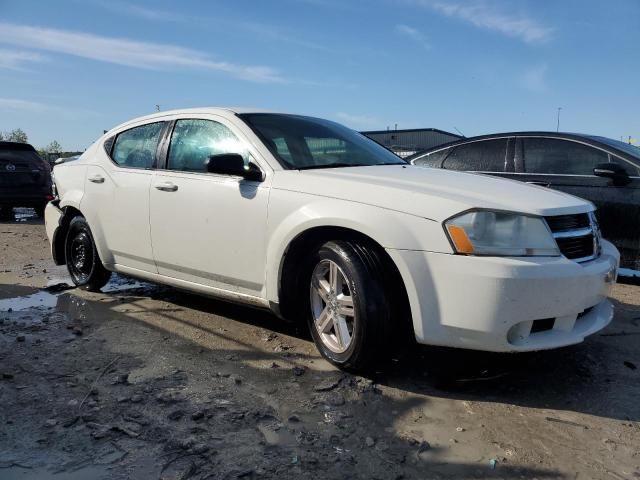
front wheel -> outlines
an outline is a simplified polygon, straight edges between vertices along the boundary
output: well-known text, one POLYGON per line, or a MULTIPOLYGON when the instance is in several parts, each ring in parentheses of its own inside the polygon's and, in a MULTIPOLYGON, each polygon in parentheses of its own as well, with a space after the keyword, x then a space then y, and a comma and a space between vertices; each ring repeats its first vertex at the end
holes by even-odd
POLYGON ((81 288, 91 291, 99 291, 108 281, 112 273, 105 269, 98 254, 89 226, 85 219, 80 216, 76 216, 71 220, 65 242, 65 256, 67 268, 74 283, 81 288))
POLYGON ((315 253, 308 271, 308 321, 310 330, 316 345, 322 355, 333 364, 346 370, 361 371, 371 368, 373 364, 385 356, 384 338, 388 338, 391 309, 385 293, 383 267, 375 251, 352 241, 331 241, 326 243, 315 253))

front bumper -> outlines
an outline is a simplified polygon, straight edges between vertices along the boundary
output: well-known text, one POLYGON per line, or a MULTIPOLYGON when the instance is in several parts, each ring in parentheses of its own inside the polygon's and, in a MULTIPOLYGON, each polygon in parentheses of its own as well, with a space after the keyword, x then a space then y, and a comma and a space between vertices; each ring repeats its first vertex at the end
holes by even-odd
POLYGON ((607 298, 616 278, 620 254, 610 242, 602 241, 602 255, 592 261, 579 264, 564 257, 546 258, 541 257, 519 258, 479 257, 412 251, 387 250, 402 273, 410 302, 415 334, 418 343, 501 352, 511 352, 550 349, 577 343, 608 325, 613 317, 613 307, 607 298))

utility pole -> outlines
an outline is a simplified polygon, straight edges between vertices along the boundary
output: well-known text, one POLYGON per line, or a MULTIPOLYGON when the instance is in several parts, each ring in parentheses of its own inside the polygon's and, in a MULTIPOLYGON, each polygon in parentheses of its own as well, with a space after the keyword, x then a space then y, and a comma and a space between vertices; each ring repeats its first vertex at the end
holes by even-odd
POLYGON ((558 107, 557 110, 557 127, 556 131, 558 132, 559 131, 560 119, 560 113, 562 109, 562 107, 558 107))

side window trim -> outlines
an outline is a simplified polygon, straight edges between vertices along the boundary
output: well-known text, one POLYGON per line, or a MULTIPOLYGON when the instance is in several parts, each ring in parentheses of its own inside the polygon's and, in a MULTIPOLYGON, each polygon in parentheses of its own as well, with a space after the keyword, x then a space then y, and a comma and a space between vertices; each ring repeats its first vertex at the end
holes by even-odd
POLYGON ((448 147, 448 149, 444 149, 444 150, 448 150, 445 154, 443 158, 441 159, 439 168, 443 169, 444 167, 444 163, 446 160, 457 147, 458 146, 454 146, 452 147, 448 147))
POLYGON ((111 160, 112 149, 113 151, 113 145, 115 144, 115 140, 117 136, 117 134, 113 135, 105 140, 103 143, 103 147, 107 155, 111 160))
POLYGON ((507 137, 507 146, 506 150, 504 168, 503 173, 513 173, 516 171, 515 164, 515 137, 507 137))
POLYGON ((155 121, 132 126, 132 127, 125 129, 110 137, 103 142, 103 146, 111 163, 118 168, 136 170, 153 170, 157 168, 159 157, 158 158, 159 151, 159 147, 162 141, 163 136, 169 122, 165 120, 155 121), (146 168, 137 167, 120 164, 115 161, 112 156, 117 140, 120 135, 136 128, 154 124, 159 123, 163 124, 156 147, 153 161, 150 167, 146 168))
POLYGON ((173 119, 168 121, 166 126, 162 133, 157 150, 157 163, 155 168, 158 170, 166 170, 168 158, 169 145, 172 137, 176 122, 177 120, 173 119))

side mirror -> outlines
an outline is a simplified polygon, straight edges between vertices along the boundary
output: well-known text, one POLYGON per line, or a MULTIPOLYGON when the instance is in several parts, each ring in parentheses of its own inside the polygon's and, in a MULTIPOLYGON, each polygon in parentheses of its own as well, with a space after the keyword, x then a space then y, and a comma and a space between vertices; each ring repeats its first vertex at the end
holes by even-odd
POLYGON ((247 180, 260 182, 264 180, 264 175, 260 168, 251 161, 247 166, 243 157, 240 154, 231 153, 227 154, 219 154, 210 156, 206 162, 206 172, 226 175, 239 176, 247 180))
POLYGON ((612 179, 613 184, 617 186, 623 186, 629 184, 631 180, 630 180, 627 172, 624 167, 616 163, 610 162, 612 163, 603 163, 599 164, 593 169, 593 173, 595 176, 604 177, 612 179))

